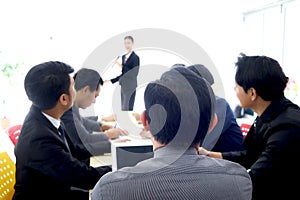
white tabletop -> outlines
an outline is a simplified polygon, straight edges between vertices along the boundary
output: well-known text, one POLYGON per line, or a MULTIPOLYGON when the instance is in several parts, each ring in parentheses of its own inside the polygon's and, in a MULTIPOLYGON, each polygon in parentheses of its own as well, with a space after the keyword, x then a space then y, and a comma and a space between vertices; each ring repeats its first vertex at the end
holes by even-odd
POLYGON ((115 147, 122 147, 139 146, 152 146, 153 144, 151 140, 152 139, 144 138, 143 138, 139 136, 130 135, 128 136, 120 136, 119 138, 112 140, 111 141, 111 145, 115 147), (119 142, 117 141, 121 139, 129 139, 130 141, 123 142, 119 142))

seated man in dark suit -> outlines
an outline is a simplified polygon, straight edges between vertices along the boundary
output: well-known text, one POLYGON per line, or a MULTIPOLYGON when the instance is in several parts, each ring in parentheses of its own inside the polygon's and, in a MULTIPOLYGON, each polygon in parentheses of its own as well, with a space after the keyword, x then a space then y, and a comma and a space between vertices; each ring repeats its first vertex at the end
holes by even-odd
POLYGON ((14 200, 38 200, 43 199, 45 200, 88 199, 88 196, 81 190, 91 190, 100 177, 112 169, 108 167, 92 168, 78 160, 88 158, 90 154, 85 154, 83 150, 77 150, 78 146, 72 144, 60 119, 64 112, 71 108, 75 97, 74 84, 74 79, 68 75, 74 71, 69 65, 59 62, 47 62, 35 66, 27 73, 24 84, 27 96, 32 102, 32 106, 23 124, 19 139, 15 149, 16 161, 16 179, 14 200))
MULTIPOLYGON (((236 121, 234 114, 228 103, 225 99, 220 97, 216 97, 216 113, 218 117, 218 122, 217 124, 210 134, 207 135, 204 140, 202 146, 206 149, 214 151, 219 151, 223 152, 243 150, 243 135, 241 130, 239 126, 236 121)), ((186 67, 191 70, 206 80, 207 80, 210 85, 214 85, 214 78, 210 71, 204 66, 199 64, 186 67)))
POLYGON ((206 81, 189 70, 185 68, 177 68, 164 73, 160 79, 147 85, 144 95, 145 106, 146 110, 142 115, 142 122, 145 129, 151 131, 154 154, 154 158, 143 161, 132 167, 126 167, 103 176, 92 191, 92 200, 129 200, 133 199, 154 200, 162 199, 183 200, 187 199, 236 200, 251 200, 252 187, 250 178, 245 169, 238 164, 228 161, 216 159, 211 159, 205 156, 199 155, 197 151, 205 136, 214 126, 217 121, 214 109, 215 105, 215 98, 212 89, 206 81))
MULTIPOLYGON (((80 146, 87 151, 85 152, 91 155, 99 155, 105 153, 110 152, 110 143, 109 139, 113 139, 117 137, 126 133, 126 132, 118 128, 111 128, 105 132, 101 132, 104 125, 92 119, 86 117, 82 117, 79 112, 79 108, 85 109, 95 102, 100 93, 101 85, 103 85, 103 81, 101 77, 97 71, 91 69, 83 68, 77 72, 74 76, 76 95, 73 107, 68 110, 64 114, 61 118, 69 135, 69 136, 73 143, 80 146), (93 132, 100 132, 98 133, 91 133, 93 132)), ((86 162, 87 164, 90 162, 86 162)))
POLYGON ((289 100, 285 98, 284 93, 288 79, 277 61, 267 56, 247 56, 243 54, 238 58, 236 65, 237 68, 235 77, 236 85, 235 90, 241 107, 249 108, 253 109, 257 116, 246 137, 244 143, 245 151, 221 152, 206 151, 204 147, 199 149, 199 153, 211 157, 233 161, 238 163, 248 169, 253 185, 253 200, 276 199, 300 199, 299 186, 297 183, 300 178, 300 174, 298 157, 300 154, 300 108, 289 100))

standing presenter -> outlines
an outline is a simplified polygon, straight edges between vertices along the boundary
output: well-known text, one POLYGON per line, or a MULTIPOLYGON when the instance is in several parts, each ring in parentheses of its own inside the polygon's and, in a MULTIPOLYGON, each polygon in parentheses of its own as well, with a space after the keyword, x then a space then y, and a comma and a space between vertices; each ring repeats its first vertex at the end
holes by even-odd
POLYGON ((110 80, 106 80, 105 83, 109 82, 114 83, 119 81, 119 85, 121 86, 121 107, 122 111, 131 111, 133 110, 136 93, 137 81, 137 77, 138 75, 140 62, 139 57, 133 50, 133 48, 134 40, 132 36, 126 36, 124 39, 124 43, 127 53, 122 56, 122 64, 120 64, 116 59, 115 63, 122 68, 122 74, 110 80))

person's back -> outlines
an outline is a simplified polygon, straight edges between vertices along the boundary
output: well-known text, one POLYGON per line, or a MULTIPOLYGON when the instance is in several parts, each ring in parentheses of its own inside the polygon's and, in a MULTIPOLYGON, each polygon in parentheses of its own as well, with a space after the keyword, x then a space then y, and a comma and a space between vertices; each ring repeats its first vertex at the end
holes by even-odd
POLYGON ((252 190, 252 186, 250 177, 244 168, 237 164, 227 161, 208 158, 198 155, 197 151, 204 139, 205 135, 213 129, 217 122, 217 118, 215 112, 215 97, 211 88, 204 79, 185 68, 177 68, 164 73, 160 79, 151 83, 146 87, 144 96, 145 106, 146 110, 141 114, 141 120, 145 130, 150 131, 153 144, 154 158, 143 161, 132 167, 124 168, 118 171, 103 176, 94 188, 92 192, 92 200, 107 199, 121 200, 142 199, 172 199, 176 200, 193 199, 228 199, 247 200, 251 199, 252 190))
POLYGON ((166 160, 172 159, 172 154, 161 147, 155 153, 155 158, 140 162, 137 166, 124 168, 118 171, 103 176, 91 195, 93 200, 111 199, 118 200, 142 199, 144 200, 167 199, 177 200, 190 199, 203 199, 242 200, 251 199, 251 183, 248 173, 239 165, 228 161, 208 158, 204 156, 198 155, 195 149, 189 149, 177 160, 170 165, 166 160), (159 168, 153 172, 153 168, 159 168))
MULTIPOLYGON (((232 110, 229 105, 227 101, 223 98, 217 97, 216 102, 216 113, 218 117, 218 123, 214 129, 211 133, 207 135, 206 139, 213 137, 214 131, 220 131, 220 130, 217 129, 218 125, 222 126, 220 135, 215 144, 212 148, 211 150, 214 151, 229 152, 227 151, 237 151, 242 150, 244 149, 243 144, 244 137, 243 136, 240 126, 238 125, 232 110), (221 117, 223 118, 221 121, 221 117)), ((204 142, 202 146, 205 147, 204 145, 205 141, 204 142)))
MULTIPOLYGON (((233 112, 228 103, 225 99, 220 97, 216 97, 216 112, 218 120, 217 124, 210 134, 207 134, 203 142, 202 147, 209 150, 216 151, 226 152, 231 151, 238 151, 243 150, 243 135, 241 130, 237 123, 233 112)), ((197 64, 186 67, 190 70, 199 76, 205 79, 210 85, 214 85, 214 78, 211 72, 204 65, 198 64, 197 64)))

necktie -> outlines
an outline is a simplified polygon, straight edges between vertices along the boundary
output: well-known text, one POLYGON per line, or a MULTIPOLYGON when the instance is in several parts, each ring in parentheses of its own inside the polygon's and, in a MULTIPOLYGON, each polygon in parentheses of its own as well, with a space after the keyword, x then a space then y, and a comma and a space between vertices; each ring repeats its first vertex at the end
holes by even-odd
POLYGON ((62 126, 59 126, 58 130, 60 134, 61 139, 63 140, 67 147, 70 152, 70 150, 65 136, 64 128, 63 130, 62 126))

